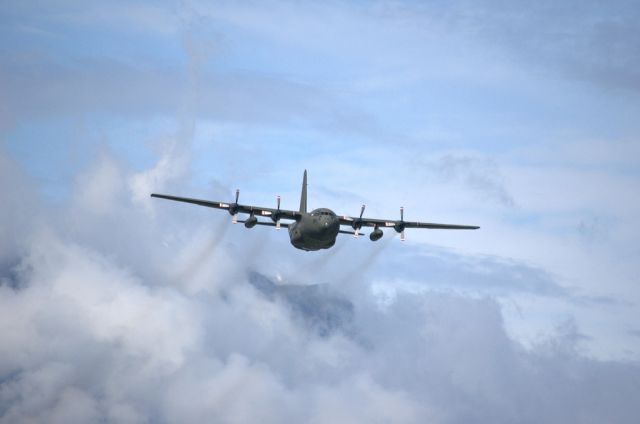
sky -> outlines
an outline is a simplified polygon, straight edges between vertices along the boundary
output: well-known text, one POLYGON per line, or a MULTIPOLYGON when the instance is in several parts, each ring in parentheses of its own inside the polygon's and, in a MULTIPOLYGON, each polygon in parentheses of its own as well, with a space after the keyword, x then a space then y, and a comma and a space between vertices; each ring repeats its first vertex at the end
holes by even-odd
POLYGON ((640 230, 636 223, 640 210, 640 6, 634 1, 331 1, 51 1, 3 1, 0 17, 0 422, 344 422, 443 423, 636 422, 640 409, 640 230), (285 232, 231 225, 227 213, 149 198, 151 191, 228 202, 239 187, 241 202, 270 207, 281 194, 284 208, 297 209, 304 169, 309 171, 309 207, 328 207, 341 215, 356 215, 365 203, 367 216, 396 219, 403 205, 406 219, 482 226, 478 231, 407 230, 405 243, 391 230, 378 242, 341 236, 332 250, 306 253, 292 248, 285 232))

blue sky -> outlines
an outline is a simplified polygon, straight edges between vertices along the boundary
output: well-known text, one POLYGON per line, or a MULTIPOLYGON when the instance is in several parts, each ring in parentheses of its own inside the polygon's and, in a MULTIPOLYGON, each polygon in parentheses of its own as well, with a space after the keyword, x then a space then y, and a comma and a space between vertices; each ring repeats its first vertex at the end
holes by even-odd
MULTIPOLYGON (((484 2, 341 1, 305 2, 9 2, 0 10, 0 146, 3 186, 9 206, 2 211, 1 280, 38 288, 27 268, 46 270, 52 259, 38 249, 51 243, 68 260, 68 276, 42 280, 62 286, 104 267, 135 300, 126 303, 131 311, 157 299, 168 309, 219 302, 217 295, 230 289, 223 280, 243 281, 248 270, 293 284, 327 283, 357 306, 355 295, 375 299, 365 307, 392 335, 407 311, 421 301, 450 320, 474 320, 473 312, 452 313, 447 305, 460 303, 488 319, 480 331, 504 332, 505 339, 532 355, 569 342, 572 358, 597 366, 609 361, 636 372, 640 353, 638 240, 640 135, 640 39, 637 28, 640 9, 634 2, 484 2), (389 232, 379 244, 343 237, 333 252, 307 254, 290 248, 285 234, 227 226, 228 216, 149 200, 152 191, 220 200, 230 199, 236 187, 246 203, 270 205, 282 194, 284 207, 296 208, 303 168, 309 170, 310 207, 329 207, 340 214, 356 214, 364 202, 369 215, 394 218, 403 204, 408 219, 482 225, 477 232, 411 231, 404 245, 389 232)), ((277 383, 284 378, 284 370, 253 347, 227 341, 229 354, 241 357, 226 371, 265 366, 277 383)), ((384 371, 373 365, 356 377, 369 402, 375 391, 400 387, 412 396, 424 393, 405 382, 390 383, 384 371)), ((348 342, 295 339, 297 349, 311 355, 357 356, 348 342)), ((285 305, 260 302, 241 291, 239 306, 221 319, 240 318, 243 301, 279 318, 270 324, 291 327, 285 305)), ((3 372, 27 372, 50 361, 17 364, 4 357, 3 372)), ((465 415, 444 416, 434 412, 447 401, 433 398, 434 414, 444 422, 464 421, 465 415)), ((186 313, 199 336, 214 331, 186 313)), ((14 409, 3 399, 5 420, 32 409, 14 409)), ((339 400, 309 395, 312 403, 335 405, 339 400)), ((402 396, 392 392, 390 403, 410 409, 402 396)), ((97 278, 85 294, 91 300, 101 289, 97 278)), ((156 412, 166 419, 184 417, 177 410, 156 412)), ((373 363, 395 353, 381 350, 379 356, 362 356, 373 363)), ((427 325, 432 336, 452 324, 427 325)), ((487 350, 506 342, 486 336, 487 350)), ((16 339, 13 349, 20 352, 30 340, 16 339)), ((107 337, 114 320, 95 330, 107 337)), ((430 416, 418 408, 406 421, 430 416)), ((493 403, 506 422, 515 417, 493 403)), ((560 420, 563 414, 542 417, 533 415, 524 418, 560 420)), ((419 342, 402 331, 400 343, 419 342)), ((469 405, 486 401, 468 393, 469 405)), ((578 390, 574 393, 577 404, 588 403, 578 390)), ((360 336, 376 339, 365 325, 360 336)), ((445 341, 436 356, 453 348, 445 341)), ((632 412, 634 405, 622 405, 623 412, 632 412)), ((241 318, 240 332, 251 318, 241 318)))

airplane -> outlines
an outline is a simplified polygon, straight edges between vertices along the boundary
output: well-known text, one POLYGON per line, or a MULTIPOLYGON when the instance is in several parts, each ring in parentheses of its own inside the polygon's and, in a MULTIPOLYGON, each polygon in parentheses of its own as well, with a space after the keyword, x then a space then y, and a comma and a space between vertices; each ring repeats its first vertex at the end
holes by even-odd
POLYGON ((400 207, 400 220, 363 218, 366 205, 362 205, 359 217, 338 216, 332 210, 325 208, 319 208, 307 213, 307 170, 304 171, 299 211, 280 209, 281 198, 277 195, 277 208, 251 206, 238 203, 240 191, 236 190, 235 201, 231 203, 180 197, 162 194, 152 193, 151 197, 159 198, 188 203, 219 209, 227 210, 232 217, 232 224, 243 223, 247 229, 257 225, 272 226, 279 230, 284 227, 288 229, 291 244, 296 248, 306 251, 314 251, 331 248, 335 244, 338 234, 350 234, 357 238, 360 234, 360 230, 364 227, 372 227, 373 231, 369 235, 370 241, 377 241, 384 235, 382 228, 393 228, 400 236, 401 241, 405 241, 405 228, 447 229, 458 229, 469 230, 481 228, 479 226, 443 224, 420 222, 404 221, 404 208, 400 207), (238 213, 249 214, 245 220, 238 220, 238 213), (342 230, 340 226, 349 226, 352 230, 342 230), (258 217, 267 217, 270 221, 258 220, 258 217), (291 220, 282 224, 281 220, 291 220))

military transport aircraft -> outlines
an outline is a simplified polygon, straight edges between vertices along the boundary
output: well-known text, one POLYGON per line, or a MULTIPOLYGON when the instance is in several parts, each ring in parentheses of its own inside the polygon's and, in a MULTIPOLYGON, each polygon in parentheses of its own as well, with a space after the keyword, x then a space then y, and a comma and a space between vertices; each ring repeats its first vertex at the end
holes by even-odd
POLYGON ((479 226, 442 224, 419 222, 404 221, 404 208, 400 207, 400 220, 395 220, 363 218, 366 205, 362 205, 359 217, 338 216, 328 208, 319 208, 307 213, 307 172, 305 169, 303 178, 301 198, 299 211, 280 209, 280 196, 277 196, 277 208, 260 207, 238 204, 240 190, 236 190, 235 202, 231 203, 180 197, 153 193, 150 197, 155 197, 214 208, 227 210, 232 217, 232 223, 244 223, 246 228, 252 228, 257 225, 273 226, 278 230, 283 227, 288 229, 291 244, 296 248, 307 251, 313 251, 330 248, 335 244, 338 234, 350 234, 358 238, 362 227, 373 227, 373 231, 369 235, 370 240, 377 241, 383 236, 382 228, 392 228, 401 235, 401 241, 405 240, 404 229, 409 228, 448 229, 478 229, 479 226), (238 220, 238 212, 250 215, 244 220, 238 220), (272 221, 260 221, 257 217, 268 217, 272 221), (342 225, 351 227, 352 231, 341 230, 342 225), (281 219, 293 221, 281 223, 281 219))

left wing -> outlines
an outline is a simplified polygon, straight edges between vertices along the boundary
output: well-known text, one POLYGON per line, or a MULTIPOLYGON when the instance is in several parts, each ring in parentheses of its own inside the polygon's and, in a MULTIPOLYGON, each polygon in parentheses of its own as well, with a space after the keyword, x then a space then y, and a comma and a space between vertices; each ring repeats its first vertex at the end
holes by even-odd
POLYGON ((189 203, 212 208, 227 210, 233 217, 238 213, 244 213, 256 216, 262 216, 272 218, 273 220, 280 219, 284 219, 297 220, 301 216, 300 212, 284 209, 280 209, 280 197, 278 196, 277 200, 278 208, 271 208, 247 205, 239 204, 238 201, 239 192, 236 191, 236 202, 225 202, 205 200, 168 195, 153 193, 151 197, 159 198, 181 202, 189 203))

